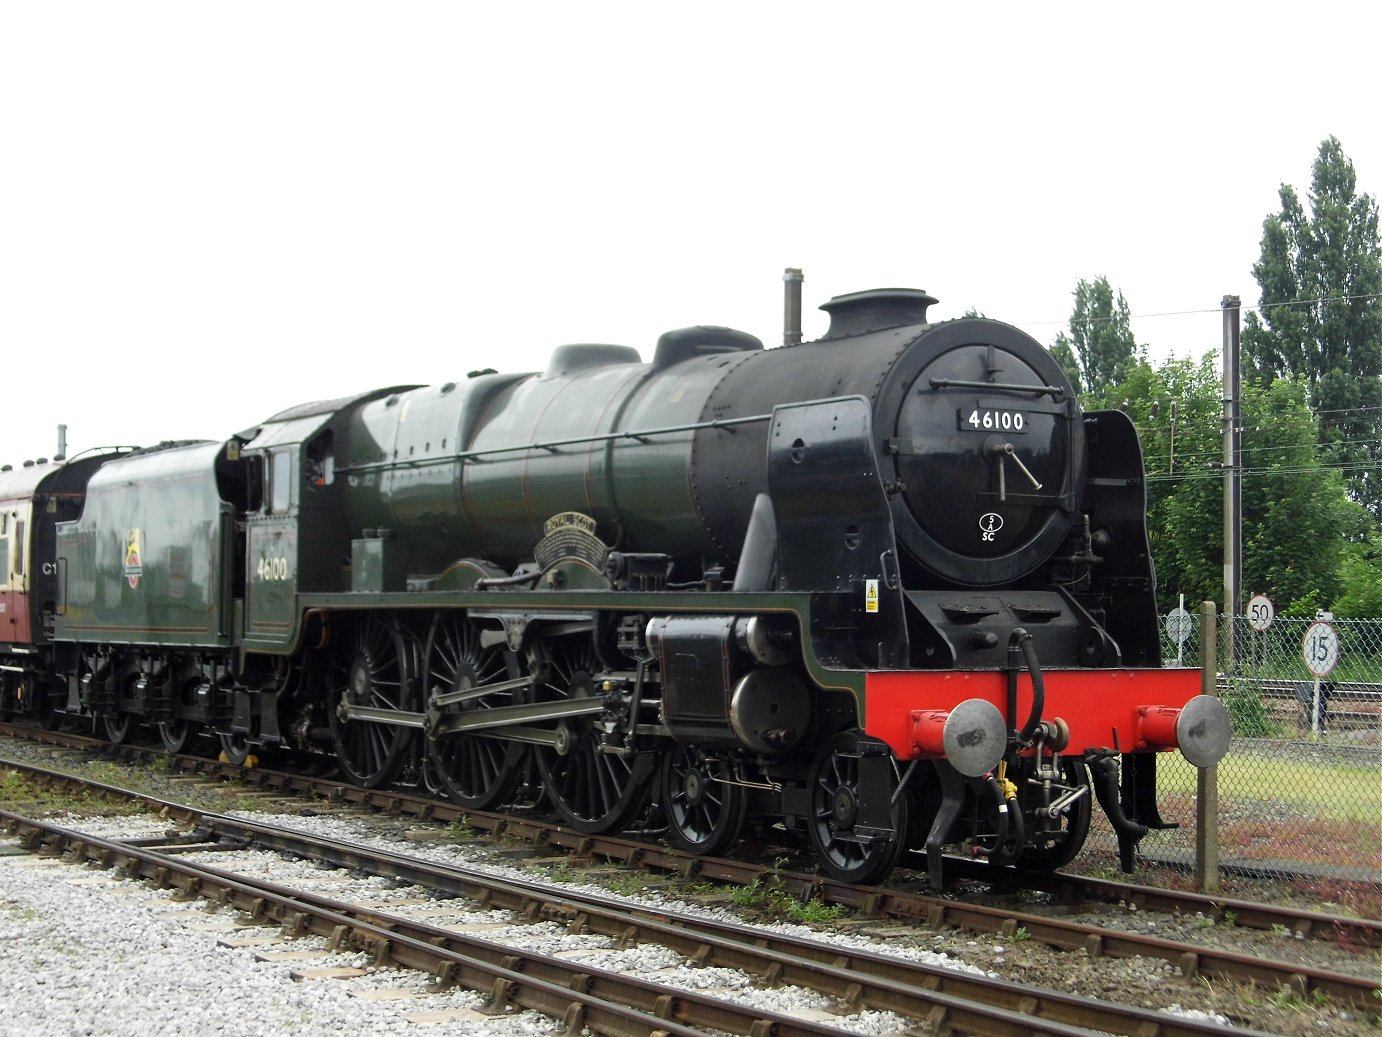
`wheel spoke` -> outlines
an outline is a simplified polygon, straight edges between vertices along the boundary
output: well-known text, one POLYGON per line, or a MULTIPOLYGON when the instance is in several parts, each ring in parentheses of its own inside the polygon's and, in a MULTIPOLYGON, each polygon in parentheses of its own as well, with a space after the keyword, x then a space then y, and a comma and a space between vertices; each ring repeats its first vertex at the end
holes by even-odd
MULTIPOLYGON (((833 877, 847 882, 866 883, 877 881, 893 867, 905 846, 907 827, 907 795, 890 797, 890 813, 893 831, 889 838, 873 835, 866 840, 854 834, 855 821, 862 806, 856 733, 845 732, 836 736, 820 750, 812 766, 812 818, 808 826, 808 834, 824 870, 833 877)), ((894 790, 898 779, 895 761, 891 761, 894 790)))
MULTIPOLYGON (((526 754, 522 744, 480 734, 450 733, 428 738, 428 758, 439 782, 451 799, 471 809, 488 809, 509 801, 522 771, 526 754)), ((483 688, 487 684, 507 681, 520 675, 517 657, 500 645, 483 647, 480 628, 459 613, 438 613, 433 622, 424 655, 423 689, 426 695, 483 688)), ((444 714, 454 716, 513 704, 513 693, 505 691, 485 695, 446 707, 444 714)))
POLYGON ((679 848, 699 854, 719 854, 735 842, 742 828, 747 808, 747 791, 742 785, 733 783, 733 768, 727 760, 709 758, 698 750, 676 745, 665 753, 660 785, 670 840, 679 848))
POLYGON ((389 781, 398 770, 408 746, 410 731, 404 727, 341 717, 339 707, 344 703, 373 708, 406 711, 410 710, 406 647, 403 634, 391 623, 379 617, 371 617, 358 625, 330 661, 327 689, 327 709, 341 767, 352 781, 365 787, 376 787, 389 781))
MULTIPOLYGON (((554 748, 540 747, 535 754, 544 787, 555 809, 575 828, 592 834, 620 830, 646 801, 648 780, 656 761, 650 754, 640 754, 631 761, 604 751, 598 716, 566 718, 561 725, 571 738, 564 754, 554 748)), ((538 641, 532 649, 534 672, 542 675, 542 681, 530 691, 529 702, 556 702, 599 697, 597 677, 602 668, 591 633, 576 633, 538 641)))

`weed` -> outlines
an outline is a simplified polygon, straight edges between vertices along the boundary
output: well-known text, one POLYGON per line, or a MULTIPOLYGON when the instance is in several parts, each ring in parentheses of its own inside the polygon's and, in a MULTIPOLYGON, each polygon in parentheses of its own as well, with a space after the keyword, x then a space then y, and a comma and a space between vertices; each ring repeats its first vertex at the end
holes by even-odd
POLYGON ((839 904, 827 904, 815 898, 804 902, 779 894, 791 903, 786 905, 786 915, 790 920, 803 924, 818 924, 833 920, 841 916, 846 910, 844 906, 839 904))
POLYGON ((1304 996, 1294 989, 1284 987, 1277 990, 1271 997, 1272 1003, 1283 1010, 1302 1011, 1324 1007, 1327 1003, 1327 996, 1324 991, 1317 989, 1304 996))
POLYGON ((783 890, 761 880, 756 880, 749 885, 733 888, 729 895, 732 903, 741 910, 757 912, 771 918, 788 920, 802 924, 817 924, 827 922, 841 916, 847 910, 841 905, 829 905, 815 898, 802 901, 783 890))
POLYGON ((1012 932, 1007 938, 1009 942, 1016 943, 1028 941, 1031 939, 1031 933, 1024 927, 1019 927, 1012 932))
POLYGON ((755 909, 760 908, 765 904, 767 890, 756 880, 747 886, 734 887, 730 892, 730 901, 737 907, 743 909, 755 909))
POLYGON ((447 825, 445 832, 448 839, 457 842, 468 842, 475 838, 477 832, 470 824, 467 818, 462 817, 447 825))
POLYGON ((625 896, 633 896, 643 893, 646 888, 646 880, 642 874, 634 872, 622 872, 608 878, 604 882, 605 887, 614 893, 625 896))

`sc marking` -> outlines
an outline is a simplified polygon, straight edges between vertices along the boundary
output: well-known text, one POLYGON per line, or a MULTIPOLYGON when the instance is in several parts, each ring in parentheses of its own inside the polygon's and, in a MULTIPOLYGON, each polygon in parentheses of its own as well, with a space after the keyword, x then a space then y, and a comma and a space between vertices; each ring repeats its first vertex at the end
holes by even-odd
POLYGON ((1002 529, 1005 520, 998 513, 990 512, 980 516, 979 523, 981 542, 994 542, 997 533, 1002 529))

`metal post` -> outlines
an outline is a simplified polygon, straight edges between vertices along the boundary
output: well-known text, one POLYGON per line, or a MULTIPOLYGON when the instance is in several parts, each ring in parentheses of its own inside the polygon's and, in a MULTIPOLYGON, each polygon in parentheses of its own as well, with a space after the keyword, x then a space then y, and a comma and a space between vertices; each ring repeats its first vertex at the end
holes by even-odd
MULTIPOLYGON (((1241 548, 1241 441, 1242 427, 1240 377, 1240 298, 1226 294, 1222 299, 1223 317, 1223 382, 1224 386, 1223 421, 1224 514, 1223 519, 1224 614, 1231 630, 1232 618, 1242 613, 1241 588, 1242 569, 1241 548)), ((1225 646, 1225 672, 1236 672, 1236 648, 1230 635, 1225 646)))
MULTIPOLYGON (((1198 769, 1196 788, 1195 887, 1199 892, 1214 893, 1220 889, 1217 766, 1198 769)), ((1201 644, 1202 694, 1217 695, 1217 619, 1215 602, 1205 600, 1201 607, 1201 644)))

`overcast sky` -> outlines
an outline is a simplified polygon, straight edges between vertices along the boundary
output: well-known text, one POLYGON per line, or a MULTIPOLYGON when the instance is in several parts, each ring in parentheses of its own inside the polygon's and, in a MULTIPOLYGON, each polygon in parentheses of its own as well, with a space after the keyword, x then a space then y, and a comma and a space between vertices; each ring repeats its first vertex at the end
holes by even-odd
POLYGON ((830 296, 875 287, 922 287, 942 300, 931 315, 944 320, 973 307, 1050 343, 1067 322, 1077 281, 1106 275, 1137 316, 1133 328, 1155 361, 1218 348, 1223 294, 1258 299, 1251 268, 1283 180, 1306 195, 1319 142, 1337 135, 1366 193, 1382 195, 1378 62, 1382 9, 1369 4, 1110 4, 654 3, 42 2, 0 1, 0 380, 4 388, 0 464, 55 452, 57 423, 69 425, 69 452, 106 444, 226 436, 290 405, 388 384, 445 382, 473 369, 540 370, 554 345, 580 341, 628 343, 648 357, 662 330, 700 323, 736 326, 780 342, 783 267, 804 267, 807 338, 823 333, 827 319, 814 308, 830 296))

